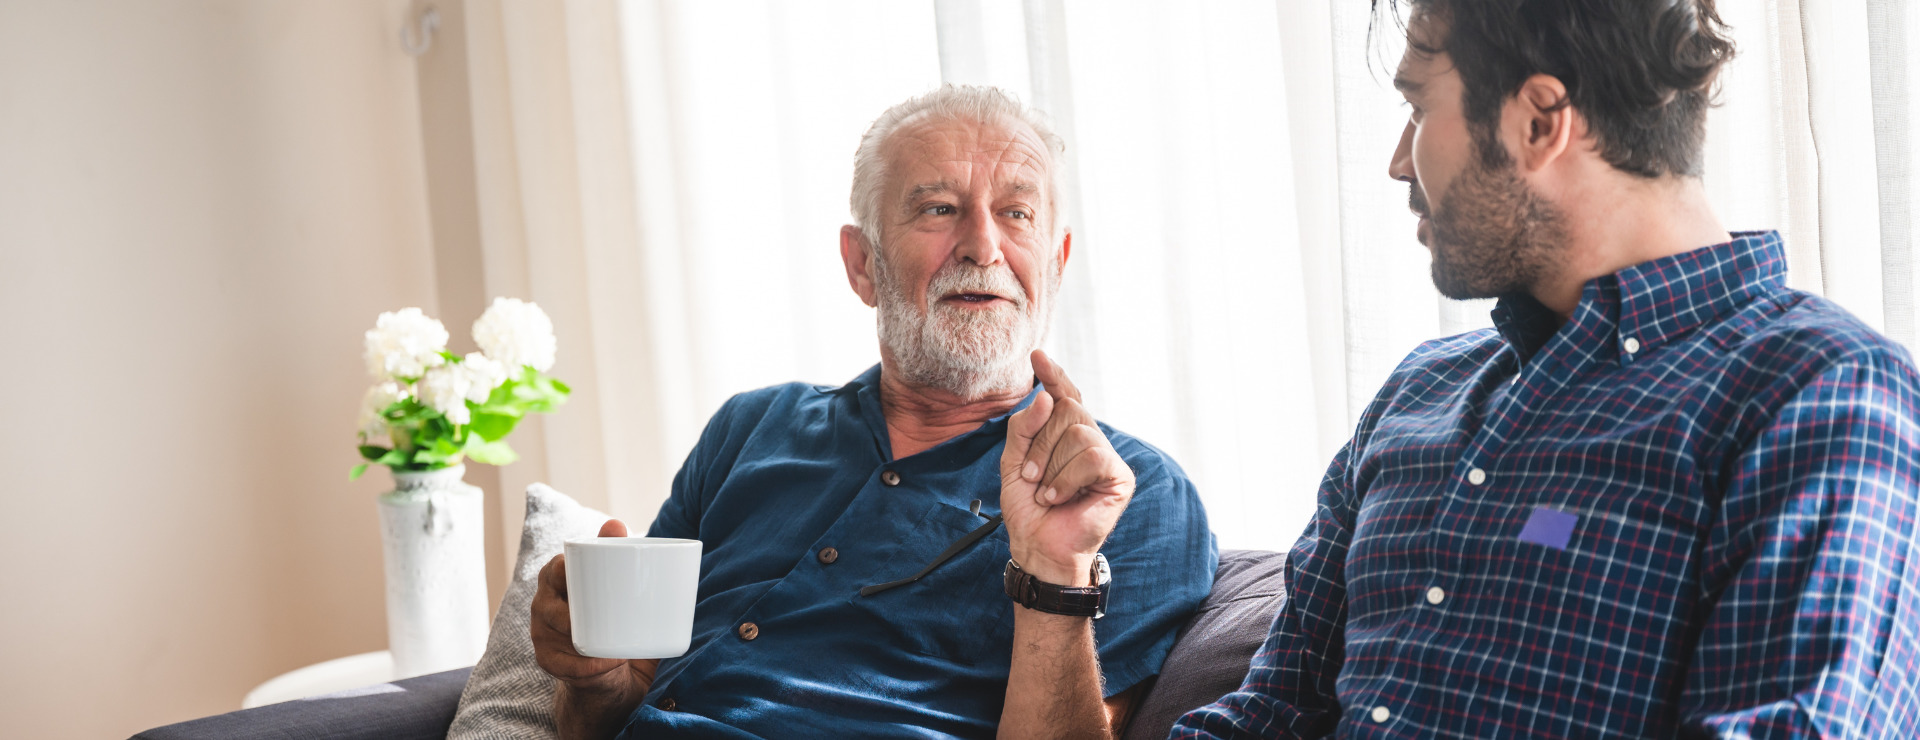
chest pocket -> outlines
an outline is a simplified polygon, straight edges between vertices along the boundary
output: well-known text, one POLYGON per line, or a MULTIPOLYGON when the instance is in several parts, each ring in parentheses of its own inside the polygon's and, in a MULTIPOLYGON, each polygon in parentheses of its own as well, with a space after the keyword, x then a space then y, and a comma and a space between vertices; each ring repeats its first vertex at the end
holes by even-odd
MULTIPOLYGON (((1012 602, 1004 595, 1001 575, 1011 553, 1003 525, 939 565, 917 581, 868 596, 853 595, 854 605, 874 618, 877 629, 892 632, 897 644, 912 645, 920 653, 972 666, 1010 664, 1012 637, 1012 602)), ((932 563, 950 545, 988 521, 959 507, 937 503, 931 505, 879 572, 883 582, 911 577, 932 563)))

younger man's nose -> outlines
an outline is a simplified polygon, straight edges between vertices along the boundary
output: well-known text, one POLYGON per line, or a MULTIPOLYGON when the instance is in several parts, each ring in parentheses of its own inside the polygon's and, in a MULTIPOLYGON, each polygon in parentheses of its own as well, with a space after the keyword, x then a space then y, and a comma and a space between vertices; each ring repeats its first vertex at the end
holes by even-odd
POLYGON ((1390 162, 1389 171, 1390 178, 1398 181, 1410 183, 1414 181, 1415 175, 1411 152, 1412 140, 1416 128, 1410 120, 1405 128, 1390 162))

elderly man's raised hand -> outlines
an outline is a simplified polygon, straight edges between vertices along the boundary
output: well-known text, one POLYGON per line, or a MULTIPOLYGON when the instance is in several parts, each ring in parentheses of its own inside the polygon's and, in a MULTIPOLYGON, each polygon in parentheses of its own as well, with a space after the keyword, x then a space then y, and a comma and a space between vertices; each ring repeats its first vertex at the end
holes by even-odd
POLYGON ((1044 352, 1035 350, 1031 358, 1036 375, 1045 389, 1027 409, 1013 415, 1008 424, 1008 436, 1001 462, 1001 504, 1013 557, 1023 569, 1043 582, 1071 586, 1089 585, 1092 560, 1130 501, 1134 488, 1134 476, 1081 403, 1080 392, 1044 352))

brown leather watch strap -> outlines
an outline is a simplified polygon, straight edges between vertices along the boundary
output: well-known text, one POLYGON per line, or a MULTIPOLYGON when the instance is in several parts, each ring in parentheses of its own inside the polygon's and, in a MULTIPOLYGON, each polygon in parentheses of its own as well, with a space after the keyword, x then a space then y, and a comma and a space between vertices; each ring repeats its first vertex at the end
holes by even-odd
POLYGON ((1039 581, 1022 569, 1016 561, 1010 559, 1003 573, 1003 587, 1007 595, 1021 606, 1047 613, 1069 616, 1080 616, 1098 619, 1104 615, 1111 578, 1103 555, 1097 555, 1091 574, 1095 585, 1090 587, 1069 587, 1039 581))

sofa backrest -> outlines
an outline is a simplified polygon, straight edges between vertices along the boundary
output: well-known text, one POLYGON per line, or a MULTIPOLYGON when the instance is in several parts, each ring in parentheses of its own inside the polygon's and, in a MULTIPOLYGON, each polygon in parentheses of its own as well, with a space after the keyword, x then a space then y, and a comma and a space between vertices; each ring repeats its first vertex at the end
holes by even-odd
POLYGON ((1244 550, 1222 551, 1213 589, 1197 613, 1185 624, 1157 679, 1139 705, 1124 734, 1123 740, 1165 740, 1175 720, 1185 713, 1208 704, 1237 689, 1244 680, 1251 659, 1266 638, 1275 614, 1285 601, 1284 552, 1244 550))

